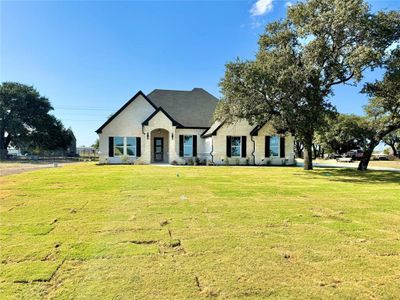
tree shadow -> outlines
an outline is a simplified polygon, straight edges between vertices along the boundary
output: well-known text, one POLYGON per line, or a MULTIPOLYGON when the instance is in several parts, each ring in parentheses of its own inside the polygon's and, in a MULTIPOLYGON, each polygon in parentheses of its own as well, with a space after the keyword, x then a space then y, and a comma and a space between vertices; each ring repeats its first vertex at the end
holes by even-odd
POLYGON ((400 172, 386 171, 366 170, 368 171, 359 171, 355 169, 330 169, 316 169, 309 173, 308 173, 311 179, 311 176, 319 176, 324 177, 331 181, 337 181, 350 183, 367 184, 396 183, 400 185, 400 172))

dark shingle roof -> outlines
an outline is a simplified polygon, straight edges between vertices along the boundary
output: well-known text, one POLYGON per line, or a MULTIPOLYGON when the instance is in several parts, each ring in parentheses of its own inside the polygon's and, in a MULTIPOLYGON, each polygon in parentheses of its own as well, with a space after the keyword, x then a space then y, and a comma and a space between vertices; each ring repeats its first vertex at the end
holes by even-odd
POLYGON ((216 107, 218 99, 203 89, 199 88, 194 88, 193 90, 189 91, 166 90, 156 89, 146 96, 157 106, 161 107, 176 121, 186 127, 210 127, 211 125, 212 117, 216 107))

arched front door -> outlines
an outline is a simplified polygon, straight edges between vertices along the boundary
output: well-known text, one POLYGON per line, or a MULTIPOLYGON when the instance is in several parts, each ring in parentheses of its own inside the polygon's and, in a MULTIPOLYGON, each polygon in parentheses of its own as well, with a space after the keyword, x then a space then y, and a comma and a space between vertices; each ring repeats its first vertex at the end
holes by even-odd
POLYGON ((169 161, 169 133, 166 129, 158 128, 160 129, 155 129, 151 131, 151 137, 150 135, 151 143, 151 162, 156 163, 168 163, 169 161))

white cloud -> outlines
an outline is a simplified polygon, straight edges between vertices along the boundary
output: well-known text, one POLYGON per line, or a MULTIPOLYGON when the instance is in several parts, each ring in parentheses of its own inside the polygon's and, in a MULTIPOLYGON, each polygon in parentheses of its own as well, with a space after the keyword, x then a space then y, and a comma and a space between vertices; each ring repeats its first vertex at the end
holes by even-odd
POLYGON ((289 7, 293 5, 293 2, 289 1, 288 0, 285 4, 286 7, 289 7))
POLYGON ((255 16, 259 16, 263 15, 272 10, 273 6, 273 0, 257 0, 253 5, 250 10, 251 15, 254 17, 255 16))

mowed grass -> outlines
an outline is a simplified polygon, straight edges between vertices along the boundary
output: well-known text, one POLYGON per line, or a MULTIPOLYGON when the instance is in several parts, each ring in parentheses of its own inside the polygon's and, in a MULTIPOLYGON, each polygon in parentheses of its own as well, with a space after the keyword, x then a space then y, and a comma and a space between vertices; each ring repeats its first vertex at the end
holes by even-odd
POLYGON ((206 167, 106 166, 90 164, 77 164, 59 168, 47 169, 0 178, 0 204, 1 238, 0 291, 1 299, 51 299, 190 299, 210 297, 259 299, 268 297, 286 299, 325 298, 394 299, 400 296, 400 173, 369 171, 365 173, 341 169, 304 171, 299 168, 206 167))

